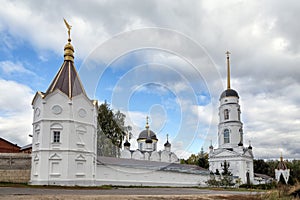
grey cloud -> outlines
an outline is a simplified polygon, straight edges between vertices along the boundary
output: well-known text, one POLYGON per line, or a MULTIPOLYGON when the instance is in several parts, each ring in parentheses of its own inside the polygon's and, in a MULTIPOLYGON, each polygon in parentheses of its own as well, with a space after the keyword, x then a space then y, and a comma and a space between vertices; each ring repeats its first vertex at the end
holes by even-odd
MULTIPOLYGON (((238 91, 241 97, 242 113, 247 138, 252 140, 255 155, 259 157, 269 157, 276 156, 280 148, 285 149, 289 157, 300 157, 297 136, 300 132, 299 117, 300 97, 299 93, 300 87, 300 44, 299 40, 300 30, 298 23, 300 6, 300 2, 291 0, 287 1, 192 1, 185 2, 171 1, 99 1, 85 2, 77 0, 71 3, 66 1, 46 1, 38 3, 31 1, 22 2, 18 1, 4 1, 0 14, 0 30, 5 29, 10 35, 30 42, 37 49, 44 49, 53 51, 61 55, 62 51, 62 45, 66 40, 66 32, 61 18, 66 17, 73 26, 72 35, 76 53, 76 59, 82 59, 100 44, 105 45, 104 41, 119 33, 145 27, 159 27, 177 31, 189 37, 203 47, 202 51, 172 37, 149 34, 149 41, 162 46, 169 40, 176 49, 186 53, 197 63, 204 63, 205 67, 201 68, 205 78, 209 80, 209 87, 214 88, 210 92, 215 103, 224 89, 219 79, 219 75, 212 74, 209 66, 216 67, 215 72, 226 78, 225 50, 231 51, 232 77, 232 87, 238 91), (205 60, 200 61, 205 52, 212 59, 213 65, 205 65, 205 60)), ((126 45, 126 41, 116 41, 116 52, 112 52, 109 46, 100 52, 102 58, 106 58, 106 54, 115 54, 126 45)), ((135 39, 133 46, 139 46, 139 35, 134 35, 135 39)), ((217 111, 217 104, 213 107, 217 111)))

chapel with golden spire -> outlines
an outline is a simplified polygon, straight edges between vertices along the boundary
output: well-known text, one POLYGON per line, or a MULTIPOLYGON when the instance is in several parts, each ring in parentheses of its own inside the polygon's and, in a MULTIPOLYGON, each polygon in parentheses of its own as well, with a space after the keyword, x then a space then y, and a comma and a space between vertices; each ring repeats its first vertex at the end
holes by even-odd
POLYGON ((37 185, 95 185, 96 164, 97 130, 97 101, 89 99, 81 82, 74 63, 74 48, 71 43, 71 35, 70 37, 71 26, 64 20, 66 26, 68 30, 68 39, 67 43, 64 47, 64 57, 63 62, 52 82, 50 84, 46 92, 37 92, 33 99, 32 104, 34 114, 33 123, 32 160, 31 167, 32 165, 30 184, 37 185))

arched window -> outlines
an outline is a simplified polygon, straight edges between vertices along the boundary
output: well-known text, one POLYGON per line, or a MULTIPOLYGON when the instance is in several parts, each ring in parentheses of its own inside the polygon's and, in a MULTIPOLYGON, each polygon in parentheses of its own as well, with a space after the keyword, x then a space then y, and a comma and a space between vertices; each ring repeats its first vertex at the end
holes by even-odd
POLYGON ((225 129, 224 132, 224 143, 229 143, 230 141, 229 129, 225 129))
POLYGON ((224 111, 224 120, 228 120, 229 118, 229 111, 230 110, 226 109, 224 111))
POLYGON ((239 129, 240 137, 240 142, 243 143, 243 129, 241 128, 239 129))
POLYGON ((50 127, 52 136, 52 141, 50 142, 55 143, 61 143, 61 132, 63 128, 61 124, 57 123, 52 123, 50 127))

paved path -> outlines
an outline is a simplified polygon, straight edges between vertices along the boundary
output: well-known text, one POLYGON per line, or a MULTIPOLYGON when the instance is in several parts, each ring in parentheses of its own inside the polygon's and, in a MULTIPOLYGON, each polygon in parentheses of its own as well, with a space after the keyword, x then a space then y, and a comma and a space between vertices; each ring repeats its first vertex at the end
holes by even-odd
POLYGON ((199 189, 195 188, 124 188, 102 189, 73 189, 51 188, 43 188, 21 187, 0 187, 0 196, 3 195, 191 195, 208 194, 212 194, 241 195, 249 195, 258 194, 255 192, 240 191, 218 190, 199 189))

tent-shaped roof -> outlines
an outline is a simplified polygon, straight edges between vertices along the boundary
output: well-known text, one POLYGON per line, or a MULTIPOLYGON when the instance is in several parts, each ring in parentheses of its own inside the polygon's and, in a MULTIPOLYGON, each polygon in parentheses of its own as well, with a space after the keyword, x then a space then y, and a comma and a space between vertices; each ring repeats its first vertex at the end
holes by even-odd
POLYGON ((85 94, 85 91, 82 85, 73 62, 69 60, 65 60, 57 74, 48 89, 46 93, 46 95, 47 95, 57 89, 58 89, 67 95, 70 99, 73 97, 78 95, 82 93, 85 94))

